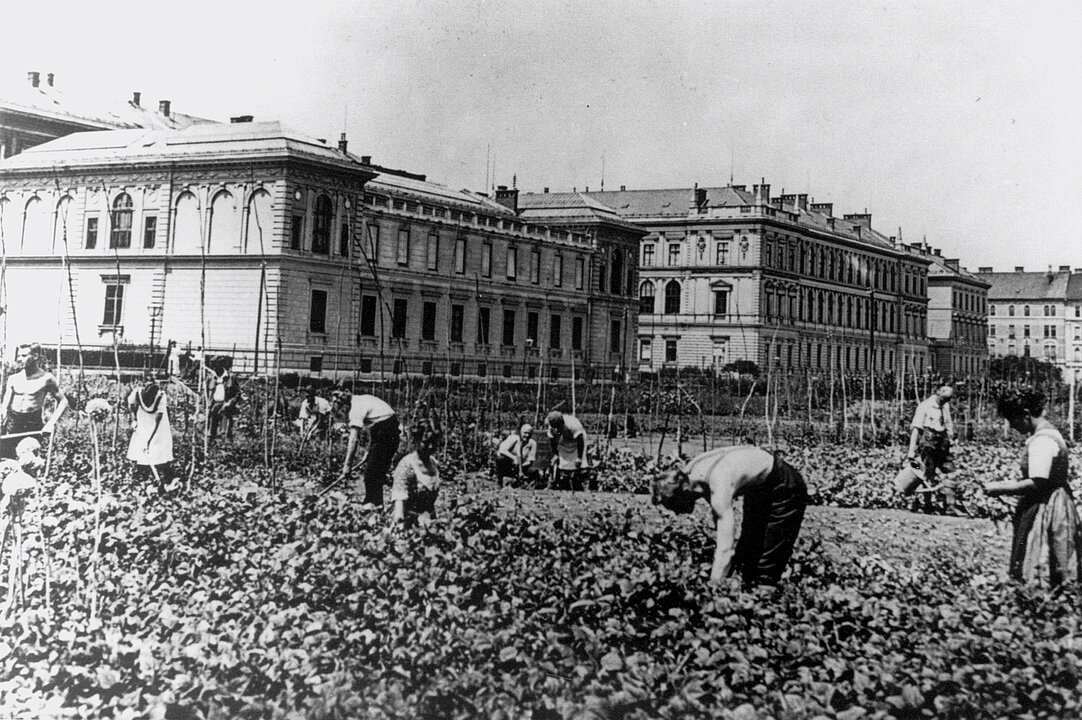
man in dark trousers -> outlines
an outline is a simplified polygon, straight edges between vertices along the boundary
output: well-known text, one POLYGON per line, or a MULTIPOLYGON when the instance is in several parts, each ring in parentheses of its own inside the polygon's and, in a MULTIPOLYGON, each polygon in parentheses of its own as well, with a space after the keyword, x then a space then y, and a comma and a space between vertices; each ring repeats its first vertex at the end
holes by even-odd
POLYGON ((370 439, 365 472, 365 496, 363 504, 380 508, 383 503, 383 486, 398 448, 400 439, 400 429, 397 417, 392 407, 376 396, 364 394, 352 394, 349 415, 350 432, 345 459, 338 481, 346 479, 351 471, 351 464, 358 444, 359 434, 362 429, 368 430, 370 439))
POLYGON ((712 510, 716 528, 716 545, 711 574, 711 581, 719 581, 738 572, 746 585, 777 585, 793 550, 808 500, 807 490, 800 473, 779 457, 756 446, 741 445, 713 450, 691 459, 684 469, 669 471, 654 481, 651 489, 654 504, 660 504, 679 514, 691 513, 700 498, 707 500, 712 510), (738 496, 744 499, 742 524, 737 542, 733 502, 738 496))

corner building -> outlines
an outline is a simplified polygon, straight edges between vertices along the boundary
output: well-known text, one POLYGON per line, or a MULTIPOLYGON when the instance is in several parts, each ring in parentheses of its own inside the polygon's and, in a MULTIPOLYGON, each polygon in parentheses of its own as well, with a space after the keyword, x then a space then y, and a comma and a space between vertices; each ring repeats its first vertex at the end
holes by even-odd
POLYGON ((895 240, 873 230, 868 213, 835 217, 830 203, 809 203, 806 195, 770 196, 770 186, 763 182, 750 191, 744 186, 584 193, 629 221, 649 231, 640 244, 640 266, 637 358, 639 370, 654 371, 668 367, 721 368, 741 360, 788 370, 925 372, 929 366, 927 335, 927 260, 911 255, 895 240))

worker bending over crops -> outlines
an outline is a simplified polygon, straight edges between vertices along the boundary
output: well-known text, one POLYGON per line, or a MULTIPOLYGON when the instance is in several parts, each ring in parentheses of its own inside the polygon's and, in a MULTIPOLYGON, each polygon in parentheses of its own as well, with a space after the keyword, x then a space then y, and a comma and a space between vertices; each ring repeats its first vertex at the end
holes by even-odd
POLYGON ((511 432, 498 447, 496 458, 496 473, 498 483, 502 486, 504 478, 511 477, 521 481, 525 475, 531 475, 536 454, 537 442, 532 438, 533 428, 530 424, 522 424, 518 432, 511 432))
POLYGON ((583 490, 583 469, 586 451, 586 435, 582 423, 575 417, 553 410, 547 415, 548 435, 552 455, 551 464, 555 475, 553 485, 559 489, 583 490))
POLYGON ((39 344, 19 346, 15 360, 22 364, 22 370, 9 377, 0 406, 0 427, 4 436, 0 443, 0 456, 15 459, 17 445, 22 439, 52 432, 57 422, 68 406, 68 402, 54 375, 42 367, 44 361, 39 344), (56 406, 48 421, 42 421, 46 395, 52 395, 56 400, 56 406))
POLYGON ((741 445, 712 450, 689 460, 684 469, 666 472, 652 482, 652 500, 679 514, 690 514, 699 498, 706 499, 712 510, 716 528, 716 545, 711 574, 712 582, 740 572, 746 585, 777 584, 792 553, 808 500, 806 486, 799 472, 779 457, 755 446, 741 445), (743 515, 738 542, 736 538, 734 499, 744 497, 743 515))
POLYGON ((338 477, 338 482, 348 478, 352 470, 351 465, 358 443, 360 431, 365 428, 369 433, 369 445, 366 460, 364 505, 382 508, 384 483, 400 442, 400 429, 397 417, 392 407, 376 396, 365 394, 352 394, 349 415, 350 430, 346 454, 342 470, 338 477))
POLYGON ((941 473, 942 494, 946 511, 956 513, 965 510, 958 505, 955 480, 949 476, 956 470, 950 448, 955 435, 949 405, 953 395, 953 389, 949 383, 941 383, 934 394, 918 404, 911 425, 911 433, 907 459, 917 462, 924 474, 925 482, 930 485, 937 474, 941 473))

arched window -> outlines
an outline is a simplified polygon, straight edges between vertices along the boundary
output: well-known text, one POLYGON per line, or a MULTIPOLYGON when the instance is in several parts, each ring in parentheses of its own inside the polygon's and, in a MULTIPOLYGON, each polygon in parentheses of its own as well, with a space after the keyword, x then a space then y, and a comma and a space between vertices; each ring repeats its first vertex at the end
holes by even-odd
POLYGON ((647 281, 640 284, 639 295, 639 314, 653 314, 655 311, 655 285, 651 282, 647 281))
POLYGON ((333 216, 333 209, 331 199, 326 195, 319 195, 316 199, 312 238, 312 252, 319 254, 329 254, 331 231, 333 216))
POLYGON ((664 304, 664 314, 676 314, 680 312, 681 304, 681 286, 679 282, 675 280, 671 280, 665 285, 664 304))
POLYGON ((267 245, 269 245, 272 238, 271 195, 265 190, 259 189, 252 194, 248 206, 245 252, 264 252, 267 245))
POLYGON ((1008 315, 1012 317, 1015 315, 1015 310, 1014 305, 1009 305, 1008 308, 1008 315))
POLYGON ((23 252, 29 254, 44 254, 51 252, 50 241, 51 235, 44 204, 38 197, 33 197, 25 204, 22 245, 23 252))
POLYGON ((133 205, 131 197, 126 193, 120 193, 113 202, 111 216, 110 249, 118 248, 120 249, 129 248, 131 244, 133 205))
POLYGON ((211 203, 211 212, 209 234, 207 246, 208 251, 226 252, 238 250, 240 243, 240 238, 236 204, 231 193, 223 190, 216 194, 211 203))
POLYGON ((609 292, 614 295, 621 295, 623 292, 624 258, 622 250, 614 249, 612 254, 611 275, 609 292))
POLYGON ((71 196, 64 195, 57 204, 52 249, 65 249, 65 241, 69 244, 75 243, 79 240, 76 236, 71 196))
MULTIPOLYGON (((1028 305, 1024 305, 1023 308, 1023 315, 1027 317, 1030 316, 1030 306, 1028 305)), ((1047 307, 1046 310, 1045 314, 1047 314, 1047 307)))
POLYGON ((192 192, 184 192, 177 198, 175 212, 173 252, 177 254, 201 254, 200 214, 198 200, 192 192))

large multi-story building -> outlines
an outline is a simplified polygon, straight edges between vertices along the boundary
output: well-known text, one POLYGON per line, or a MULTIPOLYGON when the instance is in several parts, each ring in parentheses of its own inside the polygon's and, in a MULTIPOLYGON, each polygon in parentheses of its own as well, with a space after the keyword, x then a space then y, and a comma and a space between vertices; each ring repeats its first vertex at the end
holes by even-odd
POLYGON ((1072 381, 1077 382, 1082 380, 1082 269, 1076 267, 1068 281, 1066 311, 1068 341, 1069 348, 1066 360, 1066 364, 1072 381))
MULTIPOLYGON (((859 371, 925 371, 928 367, 926 282, 928 261, 910 253, 893 240, 873 230, 867 213, 835 217, 831 203, 809 203, 806 195, 770 196, 770 186, 764 183, 747 190, 746 186, 582 193, 649 232, 640 243, 638 368, 649 372, 668 367, 721 368, 741 360, 788 369, 859 371)), ((544 195, 526 195, 525 204, 542 203, 544 195)))
POLYGON ((990 285, 988 292, 988 347, 992 358, 1012 355, 1032 357, 1066 368, 1068 355, 1068 316, 1074 316, 1079 305, 1068 301, 1068 290, 1072 275, 1070 266, 1060 266, 1058 270, 1051 268, 1044 272, 1026 272, 1024 267, 1016 267, 1013 272, 994 272, 991 267, 980 267, 977 276, 990 285))
POLYGON ((161 347, 170 342, 232 357, 238 369, 373 375, 396 372, 486 375, 497 372, 508 377, 569 376, 572 362, 601 372, 626 362, 607 333, 620 300, 595 292, 600 252, 612 244, 590 235, 542 226, 519 216, 509 204, 513 192, 496 199, 427 182, 423 176, 387 170, 347 152, 344 139, 334 148, 271 123, 195 125, 184 130, 118 130, 75 134, 32 148, 0 163, 0 245, 4 250, 5 337, 9 345, 32 340, 91 348, 161 347))
POLYGON ((62 91, 56 84, 54 74, 30 71, 25 83, 0 88, 0 160, 42 143, 76 132, 99 130, 144 128, 151 129, 178 129, 212 121, 174 111, 169 100, 159 100, 157 111, 142 106, 140 92, 133 92, 131 100, 124 102, 95 101, 74 98, 62 91))
POLYGON ((940 249, 931 247, 924 243, 911 243, 907 247, 910 252, 928 261, 928 334, 933 370, 943 377, 965 377, 983 374, 988 370, 989 357, 987 341, 988 292, 990 284, 962 267, 958 258, 944 258, 940 249))

